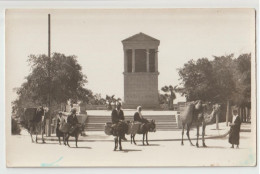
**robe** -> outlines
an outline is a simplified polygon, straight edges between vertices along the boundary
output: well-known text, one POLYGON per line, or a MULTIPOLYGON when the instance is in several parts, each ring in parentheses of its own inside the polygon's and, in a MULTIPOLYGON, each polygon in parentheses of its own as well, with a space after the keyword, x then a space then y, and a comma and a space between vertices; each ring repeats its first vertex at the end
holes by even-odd
POLYGON ((232 144, 239 145, 239 140, 240 138, 239 133, 240 135, 240 130, 241 120, 239 116, 238 116, 234 122, 234 126, 233 124, 230 128, 229 139, 229 143, 232 144))

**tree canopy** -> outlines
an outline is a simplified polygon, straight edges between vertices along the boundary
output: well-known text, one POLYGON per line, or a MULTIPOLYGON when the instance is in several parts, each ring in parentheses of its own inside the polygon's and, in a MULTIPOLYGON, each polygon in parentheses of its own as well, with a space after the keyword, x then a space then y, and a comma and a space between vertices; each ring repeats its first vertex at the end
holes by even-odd
POLYGON ((21 107, 31 107, 39 105, 43 105, 48 106, 49 99, 53 103, 58 104, 67 103, 68 99, 75 103, 78 101, 88 102, 90 97, 92 96, 92 92, 84 87, 87 82, 87 78, 82 72, 82 67, 78 62, 76 56, 66 56, 63 54, 57 53, 53 53, 51 58, 44 54, 40 55, 30 55, 28 59, 29 66, 31 67, 31 71, 25 79, 27 80, 20 87, 15 90, 18 95, 18 99, 13 102, 14 109, 21 107))
POLYGON ((235 59, 233 54, 223 56, 213 56, 214 60, 210 61, 206 58, 201 58, 196 61, 192 60, 183 65, 185 67, 178 69, 181 82, 181 88, 175 90, 179 92, 186 96, 187 101, 198 100, 210 101, 219 102, 224 102, 227 100, 231 100, 237 105, 249 105, 251 98, 251 54, 244 54, 235 59))

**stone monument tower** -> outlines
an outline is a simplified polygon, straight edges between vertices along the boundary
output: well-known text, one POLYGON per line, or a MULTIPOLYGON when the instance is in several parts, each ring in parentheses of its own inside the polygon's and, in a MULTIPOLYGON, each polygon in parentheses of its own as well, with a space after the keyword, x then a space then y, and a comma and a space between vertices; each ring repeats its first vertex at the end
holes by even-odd
POLYGON ((122 41, 124 52, 124 104, 123 108, 135 108, 140 105, 144 108, 159 108, 158 78, 159 73, 158 70, 158 48, 160 41, 147 35, 143 33, 139 33, 122 41))

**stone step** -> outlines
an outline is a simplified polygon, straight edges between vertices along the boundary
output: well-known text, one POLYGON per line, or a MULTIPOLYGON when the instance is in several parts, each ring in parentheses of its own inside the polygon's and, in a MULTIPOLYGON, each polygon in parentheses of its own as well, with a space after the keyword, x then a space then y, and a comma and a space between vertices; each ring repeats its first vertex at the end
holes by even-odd
MULTIPOLYGON (((178 129, 178 126, 176 121, 176 117, 173 115, 144 115, 144 118, 151 120, 151 119, 155 120, 156 126, 156 130, 174 130, 178 129)), ((104 131, 105 123, 107 122, 111 122, 111 116, 98 116, 89 115, 87 119, 87 125, 86 123, 85 130, 88 131, 104 131)), ((133 121, 133 116, 125 116, 125 120, 128 121, 133 121)))

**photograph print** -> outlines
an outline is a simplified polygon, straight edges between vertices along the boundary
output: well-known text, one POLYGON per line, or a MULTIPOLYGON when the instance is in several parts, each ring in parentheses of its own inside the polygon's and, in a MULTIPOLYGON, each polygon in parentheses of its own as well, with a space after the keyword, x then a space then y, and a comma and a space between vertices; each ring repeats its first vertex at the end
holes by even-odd
POLYGON ((96 9, 5 9, 5 95, 6 163, 7 167, 162 167, 215 166, 256 166, 256 61, 255 10, 247 8, 233 9, 225 8, 184 9, 168 8, 96 9))

